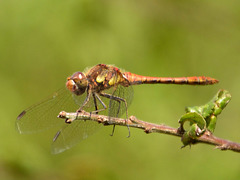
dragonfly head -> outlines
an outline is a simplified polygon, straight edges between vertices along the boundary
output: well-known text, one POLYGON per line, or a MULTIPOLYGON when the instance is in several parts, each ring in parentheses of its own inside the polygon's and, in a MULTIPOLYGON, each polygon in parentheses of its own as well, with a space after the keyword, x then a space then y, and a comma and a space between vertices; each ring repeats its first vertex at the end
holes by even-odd
POLYGON ((67 78, 67 80, 66 87, 73 93, 77 95, 80 95, 84 93, 87 88, 88 84, 88 81, 85 75, 81 72, 77 72, 72 75, 72 76, 67 78))

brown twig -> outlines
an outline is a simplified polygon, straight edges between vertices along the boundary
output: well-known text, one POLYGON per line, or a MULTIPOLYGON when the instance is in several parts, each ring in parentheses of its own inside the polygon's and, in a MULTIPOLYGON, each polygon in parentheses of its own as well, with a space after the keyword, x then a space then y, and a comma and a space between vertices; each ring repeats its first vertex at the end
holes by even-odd
MULTIPOLYGON (((164 125, 160 125, 143 121, 142 121, 138 119, 134 116, 129 117, 129 119, 125 120, 126 119, 116 118, 112 117, 110 118, 107 116, 95 114, 91 114, 87 112, 83 111, 78 113, 74 112, 75 113, 70 113, 63 111, 61 112, 60 112, 58 117, 61 118, 66 119, 66 122, 69 123, 76 120, 88 120, 95 121, 104 125, 112 125, 127 126, 135 128, 143 129, 145 133, 151 133, 153 132, 158 133, 162 133, 180 137, 182 137, 183 133, 178 130, 180 129, 178 129, 164 125)), ((231 150, 236 152, 240 152, 240 144, 223 139, 217 137, 208 131, 206 131, 206 132, 195 140, 194 143, 203 143, 212 145, 216 146, 217 149, 226 150, 231 150)))

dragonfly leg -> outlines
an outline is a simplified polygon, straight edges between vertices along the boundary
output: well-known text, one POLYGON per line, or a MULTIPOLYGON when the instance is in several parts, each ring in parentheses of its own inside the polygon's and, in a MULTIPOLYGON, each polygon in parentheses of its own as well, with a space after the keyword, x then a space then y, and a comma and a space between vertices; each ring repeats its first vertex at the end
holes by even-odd
MULTIPOLYGON (((98 114, 98 109, 96 97, 94 92, 93 94, 93 98, 95 107, 95 111, 97 111, 96 114, 98 114)), ((92 112, 91 111, 91 113, 92 113, 92 112)))
MULTIPOLYGON (((100 95, 102 96, 116 101, 119 102, 119 106, 117 114, 117 118, 120 110, 120 103, 123 102, 124 102, 126 110, 126 120, 125 118, 126 123, 129 133, 128 137, 130 137, 130 130, 129 126, 127 122, 128 116, 127 103, 125 99, 109 94, 101 92, 100 95)), ((115 128, 115 124, 113 127, 112 135, 113 135, 115 128)))
POLYGON ((96 98, 95 93, 92 93, 93 98, 94 102, 95 110, 90 112, 90 120, 91 118, 92 113, 94 113, 98 114, 98 107, 96 98))
POLYGON ((81 112, 83 110, 84 106, 87 106, 85 105, 89 102, 92 92, 91 94, 91 90, 88 90, 87 95, 87 96, 84 101, 80 108, 76 111, 79 112, 81 112))
POLYGON ((113 126, 112 133, 111 132, 110 136, 114 136, 113 135, 115 131, 115 123, 113 126))
MULTIPOLYGON (((84 105, 85 107, 88 102, 89 102, 92 92, 91 94, 91 90, 88 89, 87 94, 87 96, 84 101, 80 108, 75 112, 77 112, 77 116, 75 117, 78 117, 78 113, 82 111, 84 107, 84 105)), ((73 121, 69 121, 69 119, 66 119, 65 121, 66 123, 70 123, 73 121)), ((96 109, 96 104, 95 107, 96 109)))
MULTIPOLYGON (((104 110, 106 110, 107 107, 106 106, 96 93, 94 93, 88 92, 87 96, 84 101, 82 105, 77 111, 77 113, 82 111, 85 105, 89 102, 91 95, 92 94, 94 102, 95 110, 90 112, 90 116, 91 118, 91 114, 94 113, 98 114, 98 112, 100 112, 104 110), (103 107, 102 109, 98 109, 97 102, 98 99, 99 101, 102 105, 103 107)), ((70 122, 66 121, 68 122, 66 123, 72 123, 70 122)))
POLYGON ((93 93, 94 102, 95 106, 95 111, 90 112, 93 113, 99 114, 97 113, 105 110, 108 108, 106 106, 99 96, 95 93, 93 93), (97 100, 102 104, 103 108, 102 109, 98 109, 97 104, 97 100))

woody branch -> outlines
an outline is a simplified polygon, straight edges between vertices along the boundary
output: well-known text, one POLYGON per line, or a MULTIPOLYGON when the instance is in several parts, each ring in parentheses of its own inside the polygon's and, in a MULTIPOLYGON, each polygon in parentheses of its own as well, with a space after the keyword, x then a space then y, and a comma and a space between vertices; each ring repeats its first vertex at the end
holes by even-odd
MULTIPOLYGON (((147 122, 139 120, 134 116, 130 116, 127 120, 125 119, 113 117, 109 118, 109 116, 100 115, 96 114, 91 114, 88 112, 82 111, 77 113, 75 112, 67 112, 63 111, 59 113, 58 117, 61 118, 66 119, 66 122, 70 123, 70 122, 78 120, 81 120, 88 121, 86 120, 95 121, 104 125, 112 125, 127 126, 134 128, 138 128, 144 130, 144 132, 149 133, 160 133, 167 134, 179 137, 182 137, 183 134, 179 131, 179 129, 171 127, 165 125, 161 125, 147 122)), ((213 145, 218 149, 225 150, 231 150, 235 152, 240 152, 240 144, 227 140, 219 138, 215 136, 208 131, 207 130, 204 134, 197 138, 197 140, 193 143, 203 143, 213 145)))

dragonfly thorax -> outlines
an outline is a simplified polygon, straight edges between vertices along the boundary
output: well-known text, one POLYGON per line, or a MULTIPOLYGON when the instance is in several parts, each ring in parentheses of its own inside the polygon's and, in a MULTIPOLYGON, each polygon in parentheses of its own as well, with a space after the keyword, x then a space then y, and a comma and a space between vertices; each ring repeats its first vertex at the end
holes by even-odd
POLYGON ((72 75, 72 76, 67 78, 67 80, 66 87, 73 93, 77 95, 79 95, 83 94, 86 90, 88 85, 88 81, 85 75, 81 72, 77 72, 72 75))

